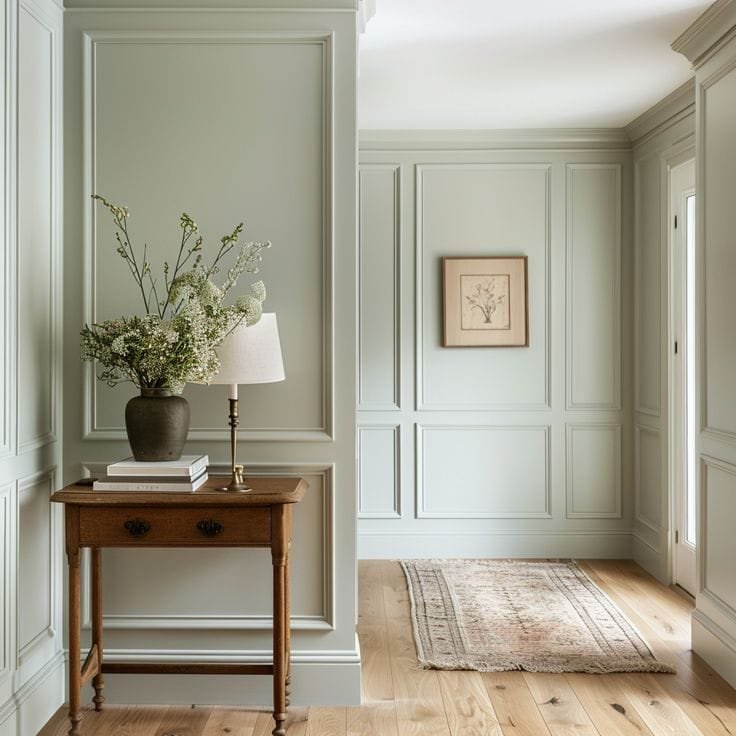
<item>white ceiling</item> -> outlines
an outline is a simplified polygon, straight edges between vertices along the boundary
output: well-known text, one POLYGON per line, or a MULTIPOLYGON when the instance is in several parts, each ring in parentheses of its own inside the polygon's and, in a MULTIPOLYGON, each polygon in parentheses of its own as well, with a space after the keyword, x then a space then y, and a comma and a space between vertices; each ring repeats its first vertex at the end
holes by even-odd
POLYGON ((710 4, 712 0, 553 0, 377 0, 377 11, 361 37, 359 89, 359 125, 361 129, 484 129, 624 126, 692 76, 688 60, 670 49, 670 43, 710 4))

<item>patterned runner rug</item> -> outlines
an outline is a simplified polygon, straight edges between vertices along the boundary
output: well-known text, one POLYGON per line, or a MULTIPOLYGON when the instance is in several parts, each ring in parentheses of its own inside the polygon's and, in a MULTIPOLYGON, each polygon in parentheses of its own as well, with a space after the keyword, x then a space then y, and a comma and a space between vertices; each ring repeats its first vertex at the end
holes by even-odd
POLYGON ((477 559, 409 560, 401 562, 408 583, 415 640, 419 662, 426 668, 489 671, 525 670, 531 672, 585 672, 589 673, 642 672, 674 673, 674 668, 656 660, 646 643, 604 592, 573 562, 533 562, 477 559))

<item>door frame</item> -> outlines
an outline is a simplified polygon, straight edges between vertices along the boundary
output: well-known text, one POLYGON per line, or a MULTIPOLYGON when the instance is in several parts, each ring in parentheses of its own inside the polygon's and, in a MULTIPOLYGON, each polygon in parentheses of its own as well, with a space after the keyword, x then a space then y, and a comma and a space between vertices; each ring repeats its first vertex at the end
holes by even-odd
MULTIPOLYGON (((672 171, 685 163, 695 160, 696 151, 694 142, 688 142, 687 145, 674 147, 662 158, 664 184, 662 195, 665 200, 662 210, 664 214, 663 228, 666 235, 665 269, 666 281, 666 332, 663 347, 666 369, 667 443, 666 468, 667 488, 666 498, 668 507, 666 517, 668 521, 667 544, 667 582, 671 584, 675 582, 675 557, 677 549, 675 541, 678 508, 676 460, 679 447, 676 435, 676 400, 674 388, 676 371, 674 348, 675 335, 674 302, 675 288, 680 288, 679 284, 675 285, 674 260, 674 233, 673 220, 675 213, 672 206, 672 171)), ((691 341, 690 349, 695 349, 695 342, 691 341)), ((697 266, 697 254, 695 261, 697 266)))

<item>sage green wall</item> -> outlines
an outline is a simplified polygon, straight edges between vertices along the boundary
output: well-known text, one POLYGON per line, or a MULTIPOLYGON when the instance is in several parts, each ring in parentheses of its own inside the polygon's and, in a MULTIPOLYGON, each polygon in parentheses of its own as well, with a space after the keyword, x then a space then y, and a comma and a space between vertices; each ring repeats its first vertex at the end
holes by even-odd
POLYGON ((736 578, 732 569, 736 554, 736 537, 733 532, 733 520, 736 516, 736 390, 733 379, 736 356, 736 335, 733 324, 736 296, 733 286, 736 262, 733 233, 733 205, 736 188, 736 150, 732 144, 736 123, 736 1, 718 0, 672 45, 692 62, 695 70, 696 108, 696 244, 697 254, 696 279, 698 335, 696 372, 698 417, 697 431, 699 518, 698 523, 696 608, 693 614, 693 649, 736 687, 736 578))
POLYGON ((633 513, 632 353, 633 321, 632 173, 630 143, 623 131, 364 132, 360 144, 360 364, 358 417, 360 454, 359 555, 363 557, 426 556, 555 556, 630 557, 633 513), (442 308, 440 258, 446 255, 528 255, 530 347, 455 349, 441 347, 442 308))
MULTIPOLYGON (((304 475, 311 483, 305 501, 296 508, 293 557, 294 703, 351 703, 359 700, 359 660, 355 636, 355 365, 352 351, 338 348, 355 342, 355 11, 344 3, 321 3, 325 8, 301 11, 291 2, 276 10, 243 1, 238 9, 156 11, 75 9, 66 13, 66 170, 66 417, 65 478, 68 482, 129 453, 123 426, 124 404, 135 391, 130 385, 111 389, 96 381, 90 367, 79 365, 78 330, 83 323, 141 309, 131 278, 116 254, 107 217, 90 206, 89 194, 99 192, 130 207, 132 233, 139 243, 147 241, 154 265, 172 256, 181 210, 191 213, 211 247, 238 222, 244 219, 246 239, 273 241, 259 273, 268 287, 267 310, 278 314, 287 381, 275 385, 242 387, 239 456, 254 473, 304 475)), ((210 661, 262 661, 270 658, 270 559, 265 551, 112 550, 104 552, 106 647, 111 656, 137 656, 148 661, 177 656, 210 661)), ((105 694, 115 702, 269 702, 267 679, 164 678, 151 681, 112 677, 105 694)), ((206 452, 223 471, 229 456, 225 387, 187 386, 185 392, 193 411, 187 452, 206 452)))
POLYGON ((3 115, 0 125, 0 156, 3 170, 0 203, 0 449, 0 736, 34 736, 64 700, 64 659, 62 647, 62 513, 48 499, 61 481, 62 399, 61 366, 61 162, 61 52, 62 8, 51 0, 7 0, 0 5, 0 54, 3 115))

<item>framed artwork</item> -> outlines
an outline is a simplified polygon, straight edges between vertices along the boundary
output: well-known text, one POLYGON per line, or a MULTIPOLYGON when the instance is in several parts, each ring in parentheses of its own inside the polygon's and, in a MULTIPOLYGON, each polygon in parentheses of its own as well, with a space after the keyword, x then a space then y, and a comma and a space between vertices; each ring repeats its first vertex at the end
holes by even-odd
POLYGON ((489 256, 485 257, 446 257, 442 258, 443 284, 443 310, 444 314, 443 347, 525 347, 529 345, 527 256, 513 256, 507 257, 489 256))

